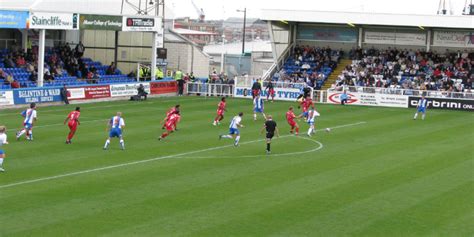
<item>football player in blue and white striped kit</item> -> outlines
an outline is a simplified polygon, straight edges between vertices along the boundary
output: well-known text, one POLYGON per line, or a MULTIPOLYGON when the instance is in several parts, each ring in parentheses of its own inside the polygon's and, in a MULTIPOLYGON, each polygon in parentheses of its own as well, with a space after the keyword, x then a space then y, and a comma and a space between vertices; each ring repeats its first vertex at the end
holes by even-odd
POLYGON ((0 126, 0 172, 4 172, 3 164, 4 158, 6 158, 5 152, 1 149, 3 145, 4 145, 8 144, 6 132, 6 127, 4 126, 0 126))
POLYGON ((428 103, 424 95, 423 94, 421 98, 418 102, 417 109, 417 111, 414 116, 414 120, 416 120, 418 116, 418 113, 422 113, 422 120, 424 120, 425 119, 426 111, 428 104, 428 103))
POLYGON ((315 133, 315 123, 316 117, 319 117, 320 115, 317 111, 312 108, 308 111, 308 115, 307 122, 309 125, 310 126, 308 130, 307 135, 310 136, 315 133))
POLYGON ((109 143, 110 145, 110 140, 114 137, 116 137, 120 139, 120 145, 122 150, 125 150, 125 146, 123 138, 122 132, 125 126, 125 123, 121 112, 117 112, 116 116, 115 116, 108 122, 109 132, 109 137, 106 141, 105 145, 104 146, 104 150, 108 149, 109 143))
POLYGON ((258 120, 257 119, 257 113, 261 113, 265 120, 266 120, 266 117, 264 113, 264 100, 260 97, 262 96, 258 95, 254 98, 253 102, 254 108, 254 121, 258 120))
POLYGON ((229 127, 229 134, 227 135, 221 135, 220 134, 219 139, 225 138, 232 139, 234 139, 235 137, 234 146, 238 146, 238 144, 240 140, 240 133, 239 128, 244 127, 241 123, 243 115, 243 112, 240 112, 238 115, 233 118, 229 127))

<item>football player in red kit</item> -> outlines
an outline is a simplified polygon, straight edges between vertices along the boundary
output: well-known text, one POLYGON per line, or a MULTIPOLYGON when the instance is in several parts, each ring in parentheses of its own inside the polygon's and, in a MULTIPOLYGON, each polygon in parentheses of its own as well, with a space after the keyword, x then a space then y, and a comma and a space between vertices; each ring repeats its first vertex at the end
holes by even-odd
POLYGON ((180 109, 180 105, 179 104, 171 108, 167 111, 166 116, 161 123, 162 125, 163 123, 162 129, 165 129, 166 123, 175 112, 178 111, 179 113, 180 109))
POLYGON ((76 107, 76 108, 74 111, 70 112, 66 119, 65 118, 64 124, 68 123, 68 128, 69 126, 70 131, 67 137, 66 144, 70 144, 72 143, 72 139, 74 136, 77 129, 77 126, 80 125, 79 119, 80 115, 80 107, 76 107))
POLYGON ((291 127, 290 133, 295 133, 293 134, 298 135, 299 131, 299 125, 296 123, 295 118, 301 118, 301 114, 300 116, 297 116, 294 114, 293 107, 289 107, 289 109, 286 114, 286 118, 288 123, 291 127))
POLYGON ((222 96, 221 101, 218 105, 217 114, 216 118, 214 119, 213 126, 220 125, 220 121, 222 121, 224 117, 224 113, 226 110, 226 100, 224 96, 223 98, 222 96))
POLYGON ((175 111, 169 118, 166 122, 165 124, 166 132, 162 133, 162 135, 157 139, 161 140, 165 138, 175 131, 176 130, 176 126, 177 124, 180 120, 181 119, 179 111, 175 111))

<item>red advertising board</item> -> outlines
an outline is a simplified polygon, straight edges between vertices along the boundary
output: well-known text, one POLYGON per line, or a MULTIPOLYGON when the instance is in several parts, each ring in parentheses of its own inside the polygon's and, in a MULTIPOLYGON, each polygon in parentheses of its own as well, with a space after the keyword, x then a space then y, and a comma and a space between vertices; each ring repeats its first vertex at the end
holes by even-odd
POLYGON ((151 94, 155 95, 159 94, 174 93, 177 91, 177 82, 175 81, 169 81, 167 82, 151 82, 150 84, 150 88, 151 94))
POLYGON ((84 87, 85 93, 85 99, 91 99, 106 98, 111 97, 110 90, 110 86, 108 85, 103 85, 101 86, 88 86, 84 87))

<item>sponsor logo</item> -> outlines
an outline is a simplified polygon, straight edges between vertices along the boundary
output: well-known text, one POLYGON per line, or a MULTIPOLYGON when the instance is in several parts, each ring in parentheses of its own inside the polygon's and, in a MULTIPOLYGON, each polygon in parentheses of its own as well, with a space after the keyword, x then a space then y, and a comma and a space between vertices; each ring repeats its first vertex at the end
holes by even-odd
MULTIPOLYGON (((427 108, 438 109, 462 110, 474 111, 474 101, 472 100, 451 99, 435 98, 426 98, 427 100, 427 108)), ((412 107, 417 107, 420 97, 410 97, 409 102, 409 106, 412 107)))
MULTIPOLYGON (((342 93, 337 93, 329 96, 329 101, 336 104, 340 104, 341 102, 340 95, 341 97, 342 93)), ((348 97, 347 104, 352 104, 358 102, 358 100, 356 96, 352 94, 348 93, 347 92, 348 97)))
POLYGON ((126 22, 126 26, 129 27, 154 27, 155 23, 155 20, 150 18, 127 18, 126 22))

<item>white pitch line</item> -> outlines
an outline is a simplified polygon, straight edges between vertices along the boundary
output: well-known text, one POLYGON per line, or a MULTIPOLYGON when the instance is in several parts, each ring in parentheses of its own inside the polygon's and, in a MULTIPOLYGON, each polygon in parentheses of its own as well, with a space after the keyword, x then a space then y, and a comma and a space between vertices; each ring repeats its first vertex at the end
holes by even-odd
MULTIPOLYGON (((222 146, 209 148, 193 151, 178 154, 159 157, 143 160, 125 163, 98 168, 80 171, 47 177, 36 179, 23 181, 9 184, 1 185, 0 189, 3 189, 23 185, 35 183, 63 178, 73 176, 90 173, 106 170, 128 166, 134 165, 156 161, 166 159, 177 158, 188 155, 204 152, 222 149, 225 148, 231 147, 234 145, 226 145, 222 146)), ((336 129, 340 128, 364 124, 367 122, 357 122, 359 123, 347 124, 333 127, 330 129, 336 129)), ((242 144, 248 144, 263 141, 266 139, 260 139, 241 143, 242 144)), ((285 135, 280 138, 292 136, 292 135, 285 135)), ((325 129, 320 129, 318 131, 322 131, 325 129)))

